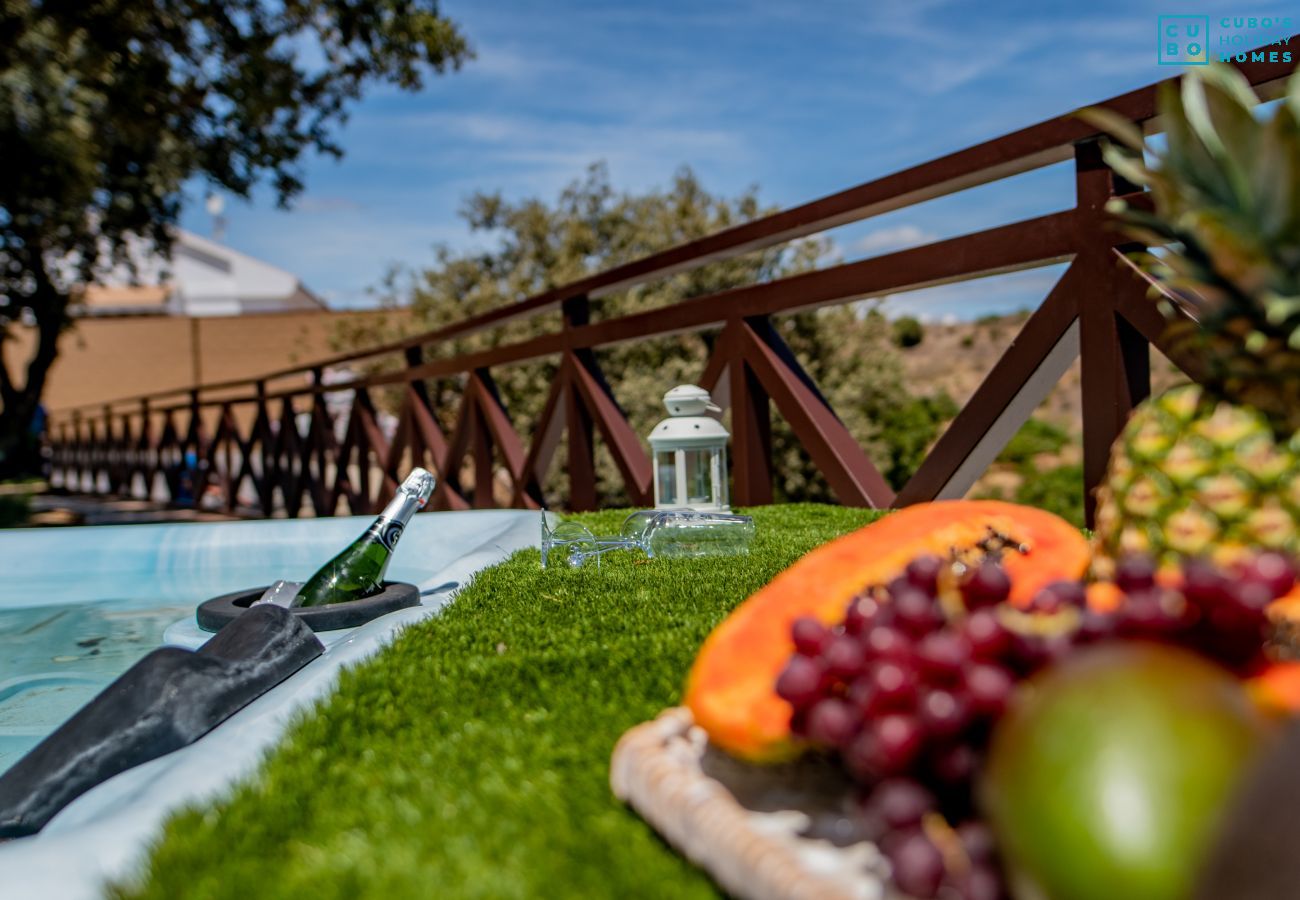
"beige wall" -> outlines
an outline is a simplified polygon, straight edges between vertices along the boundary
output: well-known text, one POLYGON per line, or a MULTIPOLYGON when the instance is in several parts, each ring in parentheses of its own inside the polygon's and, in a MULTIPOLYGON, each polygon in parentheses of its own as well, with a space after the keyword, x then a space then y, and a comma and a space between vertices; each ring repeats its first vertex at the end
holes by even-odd
MULTIPOLYGON (((49 376, 44 402, 50 411, 114 400, 151 392, 188 387, 196 381, 211 382, 250 377, 335 354, 329 340, 339 320, 377 315, 369 312, 310 312, 262 314, 233 317, 192 318, 164 316, 80 319, 60 338, 60 354, 49 376)), ((34 334, 22 329, 6 349, 6 359, 12 363, 30 355, 34 334)))

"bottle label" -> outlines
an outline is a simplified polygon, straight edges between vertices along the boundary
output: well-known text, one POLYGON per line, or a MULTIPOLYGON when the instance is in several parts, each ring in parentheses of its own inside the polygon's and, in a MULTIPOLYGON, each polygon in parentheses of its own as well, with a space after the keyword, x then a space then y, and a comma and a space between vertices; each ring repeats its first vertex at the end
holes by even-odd
POLYGON ((394 550, 404 530, 404 524, 400 521, 381 517, 371 524, 366 533, 375 539, 390 552, 394 550))

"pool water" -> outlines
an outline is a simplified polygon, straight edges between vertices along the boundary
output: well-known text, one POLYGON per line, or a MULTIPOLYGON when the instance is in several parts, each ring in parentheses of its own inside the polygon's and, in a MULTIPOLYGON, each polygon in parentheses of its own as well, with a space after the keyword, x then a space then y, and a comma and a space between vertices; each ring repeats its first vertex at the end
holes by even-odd
MULTIPOLYGON (((170 638, 191 649, 207 637, 192 623, 195 606, 209 597, 282 579, 303 580, 322 562, 364 530, 370 518, 348 517, 334 519, 19 530, 0 532, 0 678, 0 774, 137 661, 170 638)), ((474 529, 464 514, 423 514, 414 518, 396 552, 387 577, 430 587, 441 571, 483 541, 485 532, 517 520, 518 512, 489 511, 472 514, 485 525, 474 529)))
POLYGON ((86 602, 0 610, 0 773, 7 768, 139 659, 161 644, 166 627, 191 612, 194 604, 156 598, 148 600, 86 602))

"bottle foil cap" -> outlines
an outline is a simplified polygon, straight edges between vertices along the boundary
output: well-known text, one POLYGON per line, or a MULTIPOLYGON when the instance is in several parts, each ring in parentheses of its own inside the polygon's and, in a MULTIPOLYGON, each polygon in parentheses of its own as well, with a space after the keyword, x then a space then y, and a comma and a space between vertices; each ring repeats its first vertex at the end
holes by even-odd
POLYGON ((436 485, 436 476, 424 469, 417 467, 410 472, 398 489, 399 493, 404 494, 415 499, 420 509, 424 507, 429 499, 436 485))

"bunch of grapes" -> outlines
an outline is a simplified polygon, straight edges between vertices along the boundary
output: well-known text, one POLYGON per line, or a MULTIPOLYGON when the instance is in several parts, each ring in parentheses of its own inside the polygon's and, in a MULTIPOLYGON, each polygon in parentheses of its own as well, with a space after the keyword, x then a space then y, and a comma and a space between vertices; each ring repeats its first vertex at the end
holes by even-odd
POLYGON ((932 556, 918 557, 889 584, 869 589, 849 603, 843 621, 829 628, 813 618, 799 618, 791 625, 795 652, 776 682, 776 693, 792 706, 791 730, 811 744, 837 754, 848 771, 867 791, 861 807, 864 825, 889 859, 896 886, 915 897, 951 896, 957 900, 994 900, 1004 895, 992 837, 976 814, 972 787, 993 727, 1009 705, 1016 683, 1081 646, 1111 639, 1140 639, 1172 642, 1189 647, 1239 672, 1261 663, 1267 630, 1266 606, 1295 585, 1296 562, 1280 553, 1262 553, 1234 571, 1222 571, 1200 560, 1187 561, 1177 588, 1160 584, 1153 561, 1133 556, 1117 564, 1114 587, 1121 599, 1112 613, 1089 610, 1083 584, 1064 580, 1046 586, 1023 611, 1006 603, 1011 587, 1009 576, 993 557, 967 568, 932 556))

